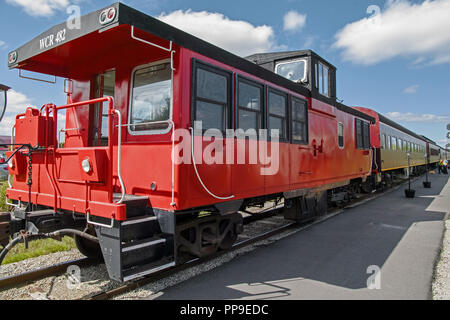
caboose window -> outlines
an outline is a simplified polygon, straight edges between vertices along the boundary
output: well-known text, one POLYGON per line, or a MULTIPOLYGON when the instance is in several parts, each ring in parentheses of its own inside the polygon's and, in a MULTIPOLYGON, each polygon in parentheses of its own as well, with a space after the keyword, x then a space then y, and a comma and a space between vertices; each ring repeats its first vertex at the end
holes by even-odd
POLYGON ((227 71, 199 63, 194 61, 193 84, 192 99, 193 117, 194 121, 202 121, 202 130, 213 129, 218 129, 223 132, 229 127, 230 107, 231 96, 230 93, 231 83, 231 74, 227 71))
POLYGON ((343 123, 339 122, 338 125, 337 129, 338 137, 338 146, 341 148, 345 147, 344 146, 344 127, 343 123))
POLYGON ((263 128, 262 121, 262 110, 264 98, 263 93, 264 93, 263 86, 252 82, 242 78, 239 78, 238 93, 238 107, 237 128, 246 131, 249 129, 255 129, 257 134, 259 129, 263 128))
POLYGON ((277 137, 281 140, 287 140, 287 95, 273 91, 274 90, 269 89, 268 100, 268 113, 269 118, 268 125, 269 133, 271 137, 277 137), (274 129, 279 131, 273 131, 274 129))
POLYGON ((306 101, 302 100, 292 97, 292 118, 291 133, 292 141, 295 143, 299 143, 304 144, 308 143, 308 130, 307 105, 306 101))
POLYGON ((154 65, 138 69, 134 73, 131 106, 130 131, 139 132, 153 130, 163 130, 168 128, 169 123, 160 123, 170 119, 171 95, 171 69, 169 63, 154 65))
POLYGON ((307 79, 307 73, 306 60, 300 59, 301 60, 296 60, 285 62, 281 62, 277 64, 276 63, 275 72, 278 74, 286 78, 295 82, 305 82, 307 79))
POLYGON ((366 122, 359 119, 355 119, 356 131, 356 145, 358 149, 370 149, 370 124, 366 122))
POLYGON ((329 68, 320 62, 318 62, 315 67, 316 79, 315 78, 316 84, 316 88, 318 88, 319 93, 325 96, 329 97, 329 68))
MULTIPOLYGON (((104 146, 108 144, 108 126, 109 122, 108 115, 108 102, 104 102, 101 104, 97 103, 94 107, 94 115, 92 133, 93 140, 92 142, 93 146, 104 146)), ((96 76, 94 92, 95 92, 95 98, 99 98, 108 96, 114 98, 115 96, 115 70, 111 70, 96 76)))

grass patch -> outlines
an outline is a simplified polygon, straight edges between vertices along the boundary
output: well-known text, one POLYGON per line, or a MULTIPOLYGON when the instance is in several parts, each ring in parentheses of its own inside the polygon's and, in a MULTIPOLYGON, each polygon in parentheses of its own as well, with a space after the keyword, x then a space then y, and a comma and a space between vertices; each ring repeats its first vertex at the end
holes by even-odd
POLYGON ((3 182, 0 182, 0 212, 4 212, 8 211, 8 209, 6 203, 5 204, 6 198, 6 190, 8 186, 8 185, 7 181, 3 182))
MULTIPOLYGON (((27 251, 25 248, 25 244, 21 243, 14 247, 8 254, 4 260, 2 264, 7 264, 16 262, 53 253, 63 251, 67 251, 76 248, 75 241, 70 237, 64 237, 61 242, 51 239, 46 239, 29 242, 29 248, 27 251)), ((0 211, 5 212, 9 209, 5 202, 5 195, 8 184, 7 182, 0 182, 0 211)), ((2 248, 0 244, 0 251, 2 248)))
POLYGON ((2 264, 7 264, 16 262, 53 253, 63 251, 67 251, 76 248, 73 238, 69 237, 64 237, 61 242, 51 239, 46 239, 29 242, 29 248, 27 251, 25 248, 25 244, 21 243, 14 247, 8 254, 4 260, 2 264))

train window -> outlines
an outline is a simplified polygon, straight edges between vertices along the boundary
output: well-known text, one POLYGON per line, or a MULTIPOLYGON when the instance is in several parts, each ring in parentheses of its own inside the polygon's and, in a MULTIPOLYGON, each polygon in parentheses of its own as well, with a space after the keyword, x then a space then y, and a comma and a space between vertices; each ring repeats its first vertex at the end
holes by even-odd
POLYGON ((318 65, 316 62, 315 67, 315 86, 318 90, 319 86, 319 76, 318 65))
POLYGON ((344 146, 344 127, 343 123, 339 122, 337 128, 338 142, 338 146, 341 148, 345 147, 344 146))
MULTIPOLYGON (((108 125, 109 121, 108 116, 108 102, 103 102, 102 104, 98 103, 94 105, 94 115, 92 131, 92 136, 93 140, 92 143, 93 146, 106 146, 108 143, 108 125)), ((97 75, 95 81, 95 86, 94 90, 95 94, 95 98, 99 98, 108 96, 114 98, 115 86, 115 70, 111 70, 101 74, 97 75)))
POLYGON ((391 150, 391 136, 387 136, 387 149, 390 150, 391 150))
POLYGON ((386 135, 384 134, 382 134, 381 141, 381 149, 386 149, 386 135))
POLYGON ((369 149, 370 147, 370 127, 369 123, 365 122, 363 122, 363 148, 365 149, 369 149))
POLYGON ((397 139, 394 137, 392 137, 392 141, 391 146, 392 144, 392 150, 396 150, 397 148, 397 139))
POLYGON ((230 114, 231 96, 230 92, 231 86, 231 73, 215 67, 195 62, 193 65, 194 69, 193 76, 192 106, 193 120, 202 122, 202 130, 214 129, 218 129, 223 132, 230 127, 230 114))
POLYGON ((361 124, 361 120, 357 119, 356 120, 356 140, 357 148, 362 149, 363 144, 362 131, 361 124))
POLYGON ((398 139, 398 150, 403 150, 403 143, 402 139, 398 139))
POLYGON ((316 86, 318 89, 319 93, 325 96, 329 97, 329 68, 320 62, 317 63, 315 68, 316 74, 316 86))
POLYGON ((307 102, 303 100, 298 99, 292 96, 291 104, 292 108, 291 113, 291 137, 293 142, 304 144, 308 143, 308 131, 307 102))
POLYGON ((269 89, 268 96, 268 125, 269 133, 271 137, 277 137, 281 140, 287 140, 287 95, 273 91, 272 89, 269 89), (277 132, 272 130, 278 130, 277 132))
POLYGON ((264 91, 263 86, 241 78, 239 78, 238 93, 238 107, 237 128, 247 131, 249 129, 255 129, 257 133, 259 129, 263 127, 262 123, 263 115, 262 111, 264 104, 264 91))
POLYGON ((169 63, 162 63, 137 69, 134 73, 133 78, 132 94, 131 95, 130 130, 133 132, 139 132, 153 130, 166 130, 169 126, 168 122, 162 123, 161 122, 169 120, 170 115, 171 97, 171 69, 169 63))
POLYGON ((275 72, 278 74, 286 78, 295 82, 305 82, 307 79, 307 67, 306 60, 302 59, 298 60, 294 60, 285 62, 276 63, 275 72))
POLYGON ((358 149, 369 149, 370 147, 370 127, 369 123, 366 122, 359 119, 355 119, 356 131, 356 145, 358 149))

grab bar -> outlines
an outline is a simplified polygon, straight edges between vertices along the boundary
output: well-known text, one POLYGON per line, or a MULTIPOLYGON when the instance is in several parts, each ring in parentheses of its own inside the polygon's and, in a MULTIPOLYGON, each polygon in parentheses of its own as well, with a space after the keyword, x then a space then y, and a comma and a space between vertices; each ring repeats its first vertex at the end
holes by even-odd
POLYGON ((111 224, 109 225, 96 222, 94 222, 89 219, 90 215, 89 211, 87 211, 87 214, 86 219, 87 223, 97 226, 103 227, 107 228, 112 229, 114 225, 114 219, 111 219, 111 224))
POLYGON ((121 131, 122 131, 120 126, 122 122, 122 117, 120 111, 115 109, 114 111, 118 116, 119 127, 118 134, 118 177, 121 187, 122 193, 121 198, 117 203, 119 204, 123 202, 125 197, 125 187, 122 179, 121 172, 121 131))

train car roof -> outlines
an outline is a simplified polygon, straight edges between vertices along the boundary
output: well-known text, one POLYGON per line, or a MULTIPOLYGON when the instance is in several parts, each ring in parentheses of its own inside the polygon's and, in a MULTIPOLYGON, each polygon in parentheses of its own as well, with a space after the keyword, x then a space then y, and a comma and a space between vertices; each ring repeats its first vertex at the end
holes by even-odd
POLYGON ((309 50, 305 50, 285 51, 281 52, 259 53, 250 55, 246 57, 247 60, 257 62, 258 64, 262 64, 293 57, 294 56, 300 57, 301 56, 310 56, 315 57, 321 60, 326 61, 327 65, 331 67, 332 69, 336 70, 335 66, 312 50, 308 49, 309 50))
POLYGON ((379 118, 380 122, 381 122, 399 130, 416 138, 425 142, 427 142, 427 139, 422 136, 419 135, 404 127, 390 119, 383 115, 379 113, 378 114, 379 118))
MULTIPOLYGON (((79 38, 96 33, 100 34, 105 31, 114 32, 115 28, 122 25, 133 26, 138 29, 183 47, 231 66, 309 98, 311 95, 311 91, 299 84, 295 83, 244 58, 236 55, 145 14, 122 3, 118 2, 109 6, 85 15, 80 18, 80 29, 68 29, 66 22, 57 25, 44 32, 8 55, 8 67, 44 73, 64 77, 68 77, 63 64, 68 64, 67 59, 50 57, 41 58, 46 54, 57 49, 63 54, 67 54, 68 49, 63 47, 70 42, 79 38), (116 8, 116 13, 113 19, 107 24, 101 24, 99 20, 101 13, 110 8, 116 8), (65 30, 64 39, 57 39, 58 32, 65 30), (53 37, 52 42, 42 45, 48 37, 53 37)), ((351 108, 336 103, 336 108, 372 122, 376 121, 372 117, 351 108)), ((117 30, 117 37, 128 37, 132 40, 130 34, 117 30)))

